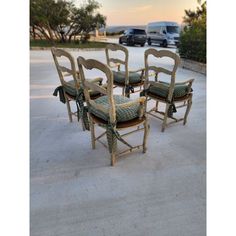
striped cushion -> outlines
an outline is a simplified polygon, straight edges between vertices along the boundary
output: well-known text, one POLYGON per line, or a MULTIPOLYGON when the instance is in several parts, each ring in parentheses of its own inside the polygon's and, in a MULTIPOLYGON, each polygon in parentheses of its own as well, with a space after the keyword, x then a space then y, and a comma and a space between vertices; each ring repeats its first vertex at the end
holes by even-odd
MULTIPOLYGON (((125 71, 112 71, 113 73, 114 78, 114 82, 116 82, 120 84, 125 84, 125 71)), ((141 81, 141 77, 140 79, 141 75, 139 73, 135 72, 129 72, 129 83, 132 84, 140 83, 141 81)))
MULTIPOLYGON (((139 117, 139 107, 141 107, 137 104, 136 104, 129 107, 123 108, 116 106, 116 118, 117 122, 122 122, 131 120, 139 117)), ((98 110, 92 106, 89 106, 88 108, 90 113, 106 121, 110 120, 109 119, 109 114, 107 113, 101 112, 103 111, 98 110)), ((132 101, 131 99, 120 95, 114 95, 113 98, 114 98, 115 104, 121 104, 132 101)), ((96 102, 94 103, 100 104, 104 106, 104 108, 109 108, 108 96, 103 96, 93 100, 96 102)))
MULTIPOLYGON (((63 85, 63 87, 66 93, 67 93, 71 96, 76 97, 76 93, 75 84, 74 80, 69 80, 71 81, 65 82, 67 83, 63 85)), ((100 94, 100 92, 95 91, 91 91, 90 94, 91 98, 92 96, 96 96, 100 94)))
MULTIPOLYGON (((160 88, 154 85, 151 85, 149 89, 149 93, 165 98, 169 97, 168 96, 169 90, 169 83, 164 82, 160 81, 158 82, 162 84, 167 86, 164 88, 160 88)), ((173 96, 173 98, 179 98, 184 96, 188 94, 188 86, 186 85, 175 85, 173 96)))

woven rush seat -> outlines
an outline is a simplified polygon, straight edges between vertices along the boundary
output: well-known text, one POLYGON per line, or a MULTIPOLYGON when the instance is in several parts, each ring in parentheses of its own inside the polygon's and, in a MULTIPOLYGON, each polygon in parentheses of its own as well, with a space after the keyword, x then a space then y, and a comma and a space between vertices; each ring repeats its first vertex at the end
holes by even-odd
MULTIPOLYGON (((169 88, 170 84, 166 82, 159 81, 160 84, 165 85, 165 87, 161 88, 157 86, 153 85, 152 84, 149 88, 148 94, 157 96, 162 98, 165 99, 168 97, 169 92, 169 88)), ((180 85, 176 84, 174 88, 173 97, 174 101, 176 99, 181 98, 187 95, 188 93, 188 85, 180 85)))
MULTIPOLYGON (((66 93, 70 96, 74 98, 76 98, 77 93, 76 95, 75 83, 74 80, 71 80, 63 84, 63 87, 66 93)), ((99 97, 101 95, 100 92, 96 91, 90 91, 90 96, 94 98, 97 97, 99 97)))
MULTIPOLYGON (((114 83, 122 84, 125 85, 125 71, 112 71, 113 73, 114 79, 114 83)), ((140 73, 134 72, 129 72, 129 84, 137 84, 142 82, 141 76, 140 73)))
MULTIPOLYGON (((117 104, 121 104, 126 103, 132 101, 132 100, 126 97, 119 95, 114 95, 113 97, 116 105, 116 119, 117 122, 123 122, 132 120, 139 117, 139 113, 140 105, 136 104, 124 108, 117 106, 117 104)), ((106 113, 99 110, 95 108, 91 105, 88 108, 90 113, 91 113, 95 116, 104 120, 104 121, 108 121, 109 119, 109 103, 108 98, 107 96, 103 96, 94 100, 95 103, 103 106, 108 112, 106 113)))

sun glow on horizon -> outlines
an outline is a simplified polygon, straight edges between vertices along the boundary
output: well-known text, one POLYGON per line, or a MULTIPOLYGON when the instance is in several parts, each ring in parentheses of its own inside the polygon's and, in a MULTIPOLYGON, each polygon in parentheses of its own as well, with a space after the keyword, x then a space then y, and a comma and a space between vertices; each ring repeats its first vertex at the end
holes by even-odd
POLYGON ((99 11, 107 17, 107 26, 124 25, 145 25, 149 22, 158 21, 174 21, 178 23, 182 23, 183 18, 185 9, 195 9, 198 4, 196 0, 168 0, 164 1, 156 0, 138 0, 128 1, 122 0, 118 1, 100 0, 96 0, 102 5, 99 11))

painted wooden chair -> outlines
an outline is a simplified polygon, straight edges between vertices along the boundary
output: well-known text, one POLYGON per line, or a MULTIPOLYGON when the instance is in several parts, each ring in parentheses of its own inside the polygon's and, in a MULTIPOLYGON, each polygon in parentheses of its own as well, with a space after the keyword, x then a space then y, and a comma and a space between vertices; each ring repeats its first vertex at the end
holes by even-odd
POLYGON ((85 60, 82 56, 77 58, 81 80, 83 86, 85 98, 87 104, 90 124, 92 147, 95 150, 95 142, 98 141, 108 148, 111 156, 111 165, 114 165, 118 156, 125 154, 142 147, 144 154, 147 148, 146 145, 149 127, 147 118, 144 111, 146 97, 141 97, 135 100, 131 100, 131 99, 121 95, 113 95, 113 74, 108 66, 98 61, 91 59, 85 60), (92 83, 86 79, 84 74, 86 70, 91 70, 96 69, 104 73, 107 80, 107 87, 105 88, 98 85, 99 84, 92 83), (124 140, 124 136, 140 131, 144 132, 142 144, 135 146, 130 145, 127 141, 124 140), (105 95, 92 101, 89 91, 91 89, 105 95), (117 151, 117 140, 119 140, 129 148, 119 153, 117 151), (96 137, 95 134, 95 124, 105 129, 105 132, 96 137), (126 128, 133 128, 133 130, 121 135, 118 130, 128 129, 126 128), (108 146, 99 139, 105 135, 107 136, 108 146))
POLYGON ((134 71, 129 70, 128 65, 128 61, 129 53, 127 49, 123 46, 116 44, 108 44, 106 47, 105 51, 106 55, 107 65, 112 69, 114 81, 114 86, 117 87, 121 87, 122 89, 122 95, 129 97, 131 92, 140 92, 144 84, 144 68, 139 69, 134 71), (111 56, 110 50, 111 51, 121 52, 124 53, 124 59, 120 59, 122 58, 117 56, 115 58, 111 56), (125 70, 121 70, 121 66, 123 66, 125 70), (139 88, 139 90, 134 90, 135 88, 139 88))
MULTIPOLYGON (((59 77, 61 84, 58 88, 59 91, 61 88, 60 100, 67 105, 67 109, 69 118, 69 121, 72 122, 72 116, 77 116, 75 117, 83 116, 83 114, 78 114, 82 112, 83 108, 83 92, 80 85, 81 83, 79 77, 79 73, 76 67, 75 61, 73 57, 70 53, 65 50, 61 49, 59 49, 52 47, 51 51, 56 67, 59 77), (76 103, 77 107, 77 111, 73 113, 70 104, 71 101, 78 102, 76 103)), ((98 92, 94 91, 90 91, 90 96, 94 99, 102 95, 98 92)), ((102 78, 97 78, 92 81, 92 82, 97 83, 102 83, 102 78)), ((82 121, 83 129, 88 129, 88 128, 84 122, 82 117, 82 121)), ((54 95, 58 94, 55 91, 54 95)))
POLYGON ((192 103, 192 85, 194 78, 189 80, 181 82, 176 82, 176 71, 180 62, 180 57, 176 54, 168 50, 157 50, 152 48, 145 51, 145 88, 142 94, 143 96, 145 93, 147 100, 152 99, 156 101, 156 106, 147 112, 147 113, 163 121, 162 126, 162 131, 163 133, 167 125, 173 123, 183 121, 184 126, 186 124, 188 115, 190 111, 192 103), (159 67, 156 62, 154 65, 149 62, 149 56, 154 56, 155 59, 166 57, 174 61, 174 65, 172 70, 167 69, 163 67, 159 67), (177 111, 176 108, 187 107, 183 118, 177 118, 172 115, 177 111), (158 76, 161 72, 170 76, 168 82, 159 81, 158 76), (160 111, 158 106, 159 102, 165 104, 165 111, 160 111), (155 74, 155 79, 151 81, 151 79, 155 74), (168 123, 166 122, 170 119, 173 120, 168 123))

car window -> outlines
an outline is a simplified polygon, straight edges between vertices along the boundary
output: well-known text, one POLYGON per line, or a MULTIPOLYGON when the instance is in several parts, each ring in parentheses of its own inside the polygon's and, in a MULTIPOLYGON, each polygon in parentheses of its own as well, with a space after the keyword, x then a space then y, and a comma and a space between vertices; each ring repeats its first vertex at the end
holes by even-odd
POLYGON ((148 30, 148 34, 156 34, 157 33, 156 28, 155 26, 149 26, 147 32, 148 30))
POLYGON ((149 34, 154 34, 162 32, 161 31, 161 26, 149 26, 148 31, 149 34))
POLYGON ((127 34, 132 34, 133 33, 133 29, 129 29, 128 31, 127 29, 127 34))
POLYGON ((167 32, 170 33, 179 33, 179 27, 177 26, 167 26, 166 29, 167 27, 167 32))
POLYGON ((134 32, 134 34, 138 34, 145 35, 146 34, 145 30, 137 29, 135 29, 134 32))
POLYGON ((157 33, 161 33, 161 26, 158 26, 156 29, 157 33))
POLYGON ((161 33, 165 33, 164 32, 166 33, 166 28, 167 27, 163 26, 161 28, 161 33))

